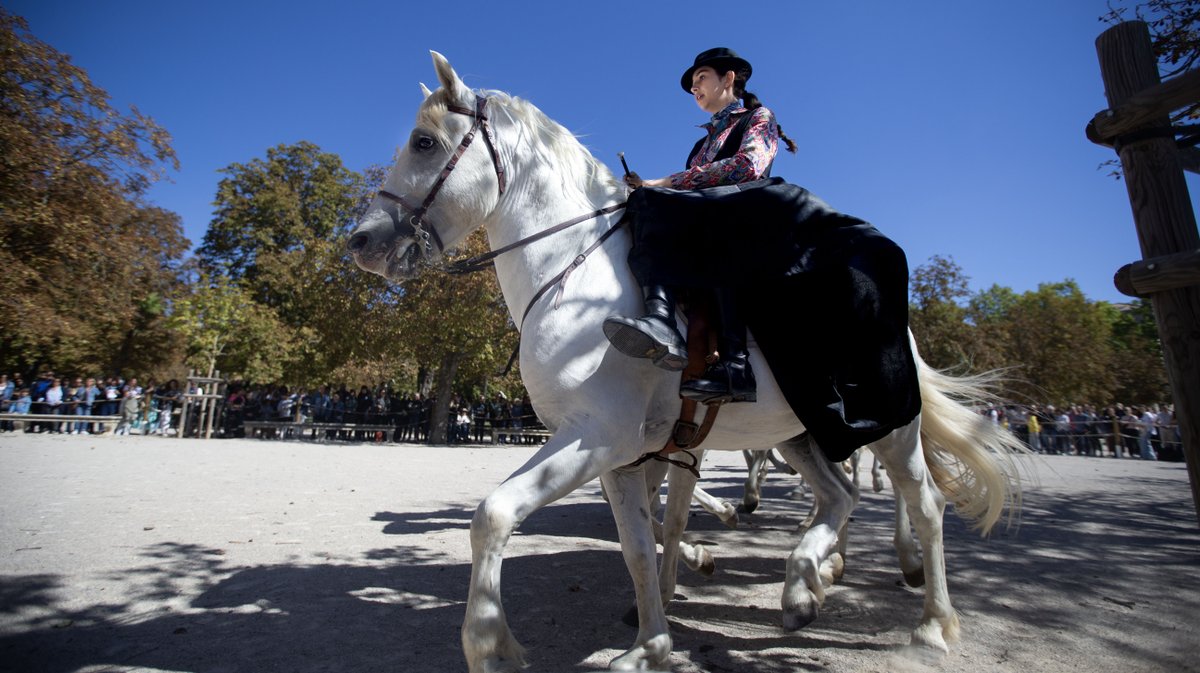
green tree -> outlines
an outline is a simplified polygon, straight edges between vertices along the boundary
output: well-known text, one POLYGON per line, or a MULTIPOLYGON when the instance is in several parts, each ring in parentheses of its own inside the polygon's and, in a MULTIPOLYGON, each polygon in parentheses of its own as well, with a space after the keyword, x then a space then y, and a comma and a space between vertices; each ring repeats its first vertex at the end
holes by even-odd
POLYGON ((1112 338, 1114 350, 1113 370, 1115 378, 1114 401, 1136 404, 1169 402, 1171 398, 1161 343, 1159 339, 1152 307, 1150 301, 1135 300, 1126 307, 1111 307, 1112 338))
POLYGON ((262 266, 270 256, 304 249, 313 240, 329 240, 348 230, 355 222, 364 189, 364 177, 346 169, 338 155, 325 152, 310 142, 302 141, 292 145, 281 145, 268 149, 265 159, 257 158, 247 163, 234 163, 220 171, 226 176, 220 181, 214 205, 217 211, 196 253, 202 268, 206 273, 226 275, 245 284, 259 301, 271 303, 287 295, 290 288, 273 287, 261 280, 262 266))
POLYGON ((208 377, 218 370, 226 377, 263 382, 273 382, 285 379, 285 366, 293 357, 298 347, 292 330, 281 323, 270 309, 253 301, 246 290, 226 277, 209 278, 203 275, 193 284, 191 293, 177 300, 169 324, 186 339, 187 364, 208 377))
POLYGON ((936 255, 912 272, 910 282, 910 324, 921 358, 933 367, 941 369, 966 367, 972 369, 975 352, 973 327, 966 322, 966 309, 959 303, 969 295, 968 278, 961 267, 950 258, 936 255))
POLYGON ((0 8, 0 255, 0 362, 11 367, 28 367, 46 361, 61 369, 150 368, 170 357, 169 336, 161 333, 160 308, 179 287, 181 258, 188 246, 176 215, 143 204, 145 188, 177 163, 166 131, 134 108, 123 114, 111 105, 107 94, 65 56, 29 33, 26 21, 0 8))
POLYGON ((1040 284, 1037 290, 1021 294, 1009 310, 1009 345, 1006 355, 1007 361, 1021 367, 1012 385, 1013 393, 1023 399, 1047 402, 1060 406, 1074 403, 1110 401, 1114 383, 1111 319, 1104 304, 1088 301, 1074 281, 1040 284))

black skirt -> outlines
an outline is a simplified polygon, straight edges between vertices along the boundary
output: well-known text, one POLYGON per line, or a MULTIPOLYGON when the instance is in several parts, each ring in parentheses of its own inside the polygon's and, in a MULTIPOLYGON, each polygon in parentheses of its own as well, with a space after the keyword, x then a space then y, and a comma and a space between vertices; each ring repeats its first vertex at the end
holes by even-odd
POLYGON ((908 339, 908 266, 902 249, 867 222, 836 211, 806 190, 777 178, 741 184, 689 191, 642 187, 631 195, 627 208, 635 241, 628 263, 642 285, 660 284, 681 288, 732 288, 748 326, 791 407, 830 460, 842 461, 857 449, 910 422, 921 409, 915 362, 908 339))

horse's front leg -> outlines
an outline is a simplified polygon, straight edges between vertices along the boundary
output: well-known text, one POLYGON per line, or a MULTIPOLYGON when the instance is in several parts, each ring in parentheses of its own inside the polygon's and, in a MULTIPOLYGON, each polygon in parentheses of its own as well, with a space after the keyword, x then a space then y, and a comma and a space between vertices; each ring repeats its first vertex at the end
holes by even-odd
POLYGON ((658 583, 656 563, 656 547, 654 542, 645 481, 641 468, 621 467, 604 474, 601 478, 613 512, 624 558, 635 587, 638 618, 638 635, 633 647, 612 661, 609 667, 615 670, 641 670, 665 667, 668 661, 672 645, 658 583))
POLYGON ((840 571, 840 558, 834 558, 839 539, 843 535, 849 516, 857 502, 858 494, 841 467, 827 460, 807 437, 803 436, 788 441, 778 447, 783 458, 802 475, 811 487, 814 497, 813 511, 810 515, 811 523, 787 561, 785 585, 782 600, 784 627, 790 630, 796 630, 810 623, 817 617, 825 595, 825 588, 840 571))
POLYGON ((920 623, 912 634, 912 644, 942 653, 948 652, 947 642, 957 641, 959 633, 959 619, 950 602, 944 557, 943 520, 946 499, 934 482, 925 461, 920 434, 920 415, 914 421, 873 445, 892 481, 893 487, 899 495, 897 506, 905 506, 919 537, 922 554, 925 589, 924 612, 920 623))
POLYGON ((464 653, 470 673, 515 673, 524 667, 524 650, 510 631, 501 601, 501 569, 503 552, 512 533, 523 520, 539 508, 564 496, 620 462, 616 451, 605 449, 581 450, 582 438, 559 431, 529 461, 484 499, 477 508, 471 523, 472 569, 465 616, 461 634, 464 653))

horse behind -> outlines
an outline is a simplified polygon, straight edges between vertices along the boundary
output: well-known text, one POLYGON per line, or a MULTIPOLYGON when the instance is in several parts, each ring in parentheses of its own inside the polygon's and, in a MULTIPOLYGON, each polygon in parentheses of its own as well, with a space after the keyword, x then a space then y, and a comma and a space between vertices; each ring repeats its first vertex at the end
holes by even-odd
MULTIPOLYGON (((611 662, 612 669, 665 668, 672 647, 656 565, 656 551, 643 466, 631 465, 641 456, 664 447, 678 411, 679 374, 659 370, 647 360, 629 358, 611 349, 600 327, 605 316, 639 312, 642 294, 625 261, 632 242, 627 230, 617 226, 627 189, 574 136, 526 101, 497 92, 469 90, 443 56, 432 53, 440 88, 425 93, 412 131, 379 194, 347 243, 359 267, 398 282, 446 262, 444 251, 480 228, 486 231, 506 303, 521 334, 521 375, 540 419, 553 434, 540 450, 480 503, 471 522, 472 570, 461 641, 471 673, 521 670, 526 655, 508 626, 501 598, 502 556, 512 532, 532 513, 599 476, 610 499, 623 555, 635 588, 639 626, 634 645, 611 662)), ((942 547, 943 491, 985 531, 996 522, 1014 491, 998 455, 1014 445, 1005 435, 985 433, 970 420, 978 417, 949 398, 944 378, 921 365, 925 425, 945 430, 941 443, 922 442, 922 416, 872 446, 907 504, 921 543, 927 587, 923 614, 912 634, 912 643, 944 653, 958 634, 958 618, 948 597, 942 547)), ((759 350, 751 349, 751 364, 760 375, 757 403, 732 405, 724 410, 706 442, 715 449, 740 450, 773 446, 813 487, 817 517, 787 561, 782 600, 784 626, 798 629, 814 619, 825 596, 820 574, 856 501, 855 491, 842 472, 823 457, 785 401, 759 350)))

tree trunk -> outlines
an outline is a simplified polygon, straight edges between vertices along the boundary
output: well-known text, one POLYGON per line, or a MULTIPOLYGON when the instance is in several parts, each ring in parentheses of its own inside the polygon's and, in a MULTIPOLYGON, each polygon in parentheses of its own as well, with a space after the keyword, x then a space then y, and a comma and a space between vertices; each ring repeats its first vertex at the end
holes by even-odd
POLYGON ((444 356, 438 368, 435 393, 435 403, 431 411, 432 416, 430 420, 430 444, 447 444, 449 405, 452 386, 457 369, 463 357, 463 353, 453 352, 444 356))

